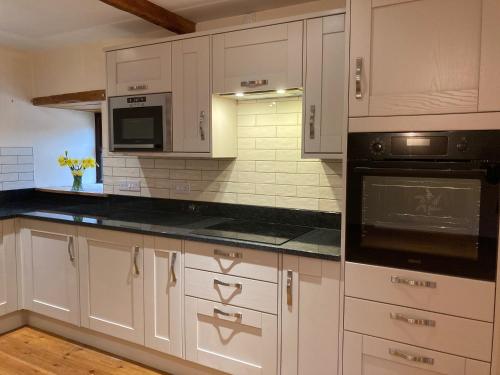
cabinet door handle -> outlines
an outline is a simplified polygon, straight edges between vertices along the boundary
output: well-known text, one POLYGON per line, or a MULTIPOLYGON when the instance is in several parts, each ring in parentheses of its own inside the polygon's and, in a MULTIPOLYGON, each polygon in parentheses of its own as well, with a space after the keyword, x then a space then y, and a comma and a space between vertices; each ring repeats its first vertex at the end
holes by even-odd
POLYGON ((395 284, 402 284, 414 287, 436 288, 437 287, 437 283, 432 281, 419 280, 415 280, 404 278, 397 276, 391 276, 391 282, 395 284))
POLYGON ((267 79, 264 79, 260 80, 256 80, 242 81, 241 83, 241 87, 249 88, 253 88, 257 87, 264 86, 268 85, 268 81, 267 79))
POLYGON ((241 253, 237 252, 225 252, 221 250, 217 249, 215 249, 214 252, 214 256, 216 256, 228 258, 239 259, 243 258, 243 256, 241 253))
POLYGON ((133 248, 133 273, 135 276, 139 276, 140 274, 139 266, 138 265, 137 260, 140 248, 137 244, 133 248))
POLYGON ((314 139, 315 137, 315 123, 316 111, 316 107, 315 105, 311 105, 310 108, 309 127, 309 137, 310 139, 314 139))
POLYGON ((145 90, 149 87, 145 84, 140 84, 138 85, 128 86, 128 90, 131 91, 145 90))
POLYGON ((70 261, 71 262, 73 263, 75 261, 74 248, 74 239, 71 235, 68 239, 68 253, 70 261))
POLYGON ((203 142, 205 139, 205 134, 204 127, 206 115, 206 112, 202 110, 200 113, 199 122, 200 136, 200 138, 203 142))
POLYGON ((390 318, 394 320, 402 321, 409 324, 414 325, 430 327, 435 327, 437 323, 433 320, 414 318, 407 316, 403 314, 395 313, 390 313, 390 318))
POLYGON ((228 313, 221 310, 217 308, 214 308, 214 314, 219 315, 225 316, 228 317, 233 317, 238 319, 242 319, 242 313, 237 312, 235 313, 228 313))
POLYGON ((356 92, 355 95, 356 99, 361 99, 363 98, 362 89, 362 74, 363 62, 363 58, 359 57, 357 58, 356 58, 355 79, 356 92))
POLYGON ((221 281, 217 279, 214 279, 214 286, 218 286, 217 285, 221 286, 232 287, 237 289, 238 290, 242 290, 243 285, 240 283, 228 283, 221 281))
POLYGON ((426 364, 432 365, 434 364, 434 360, 433 358, 417 355, 405 352, 397 349, 389 348, 389 354, 396 357, 401 358, 408 361, 426 364))
POLYGON ((171 256, 171 261, 170 270, 172 277, 172 281, 174 284, 177 283, 177 279, 175 271, 175 266, 177 257, 177 253, 175 251, 171 256))
POLYGON ((293 286, 293 271, 291 270, 287 270, 287 283, 286 281, 287 289, 287 304, 288 306, 292 306, 293 302, 292 290, 293 286))

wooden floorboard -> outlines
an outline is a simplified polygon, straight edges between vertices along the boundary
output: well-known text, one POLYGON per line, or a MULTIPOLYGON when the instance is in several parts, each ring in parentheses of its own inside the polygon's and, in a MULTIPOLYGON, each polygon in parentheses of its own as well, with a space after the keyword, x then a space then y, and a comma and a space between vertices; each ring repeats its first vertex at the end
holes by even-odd
POLYGON ((168 374, 143 367, 136 364, 87 347, 82 346, 53 335, 28 327, 24 327, 15 331, 0 336, 0 375, 28 375, 32 374, 51 375, 63 375, 67 374, 84 375, 113 375, 117 374, 124 375, 168 375, 168 374))

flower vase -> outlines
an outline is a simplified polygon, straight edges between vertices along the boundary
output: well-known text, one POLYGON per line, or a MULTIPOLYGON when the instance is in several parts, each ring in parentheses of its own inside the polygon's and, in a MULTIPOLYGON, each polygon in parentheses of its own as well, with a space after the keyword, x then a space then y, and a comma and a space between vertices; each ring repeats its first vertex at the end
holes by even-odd
POLYGON ((82 183, 82 176, 73 176, 73 183, 72 188, 71 190, 76 192, 81 191, 83 190, 82 183))

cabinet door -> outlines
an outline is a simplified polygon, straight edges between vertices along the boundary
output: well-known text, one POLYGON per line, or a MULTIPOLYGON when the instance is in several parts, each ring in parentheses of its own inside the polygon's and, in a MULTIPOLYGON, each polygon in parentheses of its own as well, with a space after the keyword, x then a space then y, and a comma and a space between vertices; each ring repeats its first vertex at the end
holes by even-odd
POLYGON ((302 45, 303 23, 299 21, 220 34, 213 36, 213 93, 222 93, 249 92, 255 91, 302 87, 302 45))
POLYGON ((143 253, 143 237, 139 235, 80 227, 79 232, 79 238, 81 273, 81 314, 82 326, 93 330, 139 344, 144 344, 143 253))
POLYGON ((14 220, 0 221, 0 316, 16 311, 18 307, 17 301, 16 258, 14 220))
POLYGON ((473 1, 467 0, 352 0, 351 5, 350 105, 349 112, 350 117, 476 112, 478 107, 479 69, 481 49, 482 0, 473 1))
POLYGON ((340 263, 316 259, 285 255, 283 259, 282 288, 282 361, 281 374, 295 375, 322 374, 329 375, 338 374, 340 288, 340 263))
POLYGON ((182 310, 183 301, 182 294, 183 286, 182 241, 164 238, 146 237, 144 255, 144 277, 145 335, 145 343, 147 347, 172 355, 183 357, 183 317, 182 310))
POLYGON ((53 223, 21 220, 20 245, 23 261, 23 270, 24 308, 31 311, 76 325, 80 324, 79 282, 78 267, 78 244, 76 239, 77 227, 53 223))
POLYGON ((256 311, 226 305, 187 296, 185 301, 186 327, 186 359, 225 372, 232 374, 261 375, 275 375, 277 371, 277 316, 256 311))
POLYGON ((171 43, 156 44, 108 52, 106 55, 107 65, 107 97, 150 93, 171 92, 171 43))
POLYGON ((173 59, 172 71, 173 75, 172 85, 173 91, 173 126, 174 152, 210 152, 210 121, 211 117, 210 102, 210 37, 204 37, 182 40, 174 42, 172 47, 173 59))
POLYGON ((306 27, 306 67, 304 125, 303 131, 304 147, 304 153, 342 153, 342 134, 346 120, 345 109, 345 35, 344 14, 322 18, 307 20, 306 27))

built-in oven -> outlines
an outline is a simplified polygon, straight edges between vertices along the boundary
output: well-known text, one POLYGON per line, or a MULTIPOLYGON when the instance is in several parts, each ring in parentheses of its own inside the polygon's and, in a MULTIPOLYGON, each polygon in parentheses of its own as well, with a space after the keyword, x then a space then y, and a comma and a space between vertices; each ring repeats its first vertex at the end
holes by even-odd
POLYGON ((130 151, 153 152, 172 152, 172 93, 161 93, 154 94, 114 97, 108 98, 109 119, 110 151, 130 151))
POLYGON ((392 133, 351 133, 348 138, 348 158, 346 226, 346 261, 429 272, 485 280, 495 280, 496 275, 499 221, 500 131, 454 131, 448 132, 392 133))

